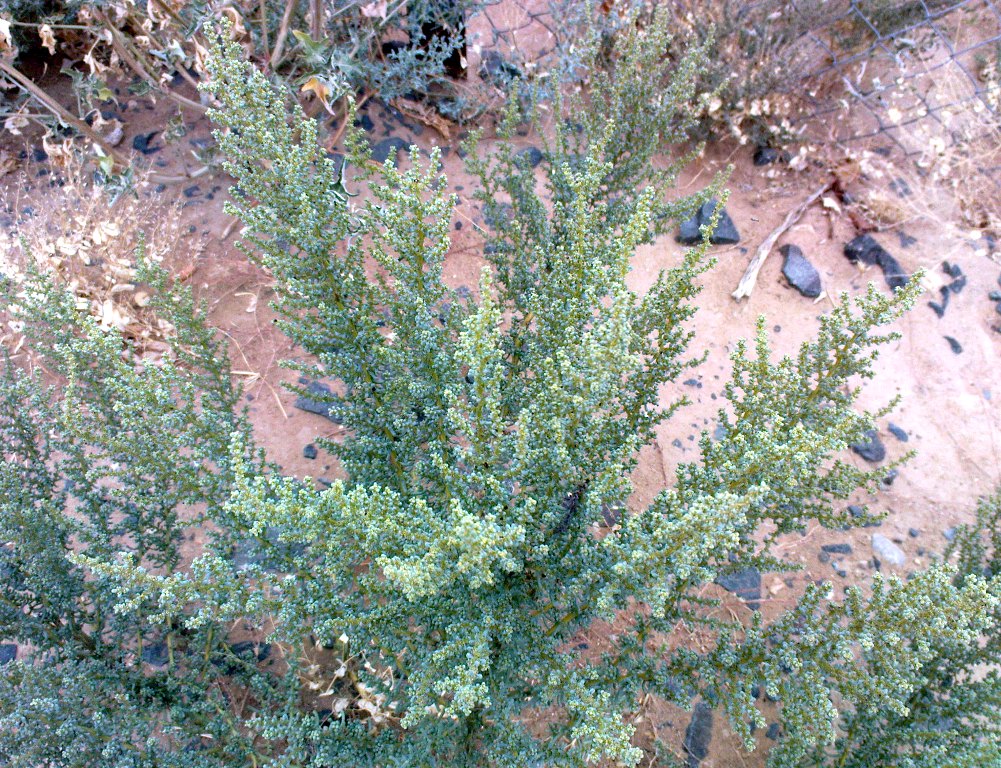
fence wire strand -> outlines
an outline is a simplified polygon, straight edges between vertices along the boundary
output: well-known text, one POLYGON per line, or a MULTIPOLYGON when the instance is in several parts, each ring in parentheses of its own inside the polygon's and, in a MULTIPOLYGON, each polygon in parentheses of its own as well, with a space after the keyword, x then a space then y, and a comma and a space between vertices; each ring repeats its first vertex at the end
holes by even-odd
MULTIPOLYGON (((1001 0, 755 0, 693 0, 678 3, 650 0, 672 13, 701 11, 726 34, 741 35, 752 31, 752 18, 775 19, 772 29, 789 37, 781 42, 795 76, 783 78, 790 93, 802 106, 795 125, 807 135, 837 145, 872 146, 876 151, 915 160, 932 160, 952 149, 971 155, 986 147, 975 171, 988 177, 1001 190, 997 164, 1001 153, 1001 0)), ((470 22, 470 41, 477 51, 491 49, 519 61, 531 71, 559 57, 561 47, 573 46, 572 30, 590 5, 580 0, 489 0, 470 22)), ((600 6, 606 10, 639 0, 606 0, 600 6)))

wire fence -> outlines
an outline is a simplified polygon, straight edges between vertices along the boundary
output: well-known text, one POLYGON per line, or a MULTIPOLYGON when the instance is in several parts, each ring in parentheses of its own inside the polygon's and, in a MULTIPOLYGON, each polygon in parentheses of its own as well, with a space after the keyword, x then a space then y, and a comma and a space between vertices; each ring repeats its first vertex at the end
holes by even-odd
MULTIPOLYGON (((701 34, 714 27, 720 40, 719 50, 746 58, 733 72, 754 71, 796 106, 790 117, 794 129, 811 143, 854 150, 871 150, 902 170, 907 164, 925 184, 958 186, 965 220, 977 227, 994 227, 1001 218, 1001 0, 640 0, 604 0, 598 8, 610 14, 626 3, 651 2, 674 16, 681 28, 701 34), (767 68, 781 68, 769 82, 767 68), (746 66, 749 58, 758 66, 746 66)), ((517 60, 532 74, 560 59, 575 42, 572 33, 591 4, 578 0, 491 0, 471 19, 469 34, 474 53, 492 52, 517 60)))
MULTIPOLYGON (((856 142, 876 138, 885 139, 909 157, 934 152, 996 132, 1001 122, 1001 93, 999 87, 1001 40, 1001 10, 993 0, 909 1, 873 0, 843 4, 843 9, 820 28, 810 29, 799 42, 815 65, 803 75, 803 96, 807 101, 806 120, 825 126, 828 138, 841 142, 856 142)), ((804 0, 788 3, 793 13, 803 13, 804 0)))
MULTIPOLYGON (((689 9, 701 7, 708 16, 718 12, 722 34, 748 34, 741 20, 765 16, 773 20, 771 32, 786 37, 777 44, 786 55, 785 65, 800 68, 801 75, 783 80, 794 87, 804 106, 799 121, 824 126, 829 140, 851 143, 883 136, 908 155, 927 151, 937 138, 954 144, 978 128, 996 128, 1001 118, 1001 3, 994 0, 762 0, 755 2, 702 1, 677 4, 689 9)), ((586 5, 578 0, 549 3, 538 0, 488 3, 470 23, 470 39, 476 50, 495 50, 529 63, 544 61, 561 45, 573 44, 566 33, 575 27, 571 18, 586 5)), ((612 9, 616 4, 606 0, 602 7, 612 9)))

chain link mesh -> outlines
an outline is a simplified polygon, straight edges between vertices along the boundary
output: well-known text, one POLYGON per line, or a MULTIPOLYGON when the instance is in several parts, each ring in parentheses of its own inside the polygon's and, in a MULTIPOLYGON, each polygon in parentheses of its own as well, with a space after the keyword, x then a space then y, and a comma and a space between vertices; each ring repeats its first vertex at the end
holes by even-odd
MULTIPOLYGON (((733 23, 765 12, 778 19, 773 28, 794 36, 782 43, 790 64, 802 69, 802 75, 784 80, 795 85, 806 106, 801 122, 827 125, 827 138, 848 143, 884 135, 908 155, 928 149, 924 141, 917 147, 911 138, 931 132, 950 142, 963 138, 956 130, 973 129, 972 123, 996 129, 1001 118, 1001 4, 993 0, 771 0, 739 3, 709 1, 687 4, 688 8, 701 5, 710 16, 717 11, 733 14, 724 33, 737 34, 733 23)), ((550 3, 543 0, 500 0, 486 3, 469 22, 470 42, 480 50, 493 50, 531 65, 547 60, 562 45, 572 45, 572 30, 585 4, 579 0, 550 3)))
MULTIPOLYGON (((760 51, 776 60, 775 84, 798 105, 798 113, 791 116, 795 126, 810 142, 870 149, 886 157, 915 161, 921 169, 962 154, 965 172, 989 181, 986 188, 997 191, 1001 186, 1001 3, 995 0, 705 0, 649 0, 681 21, 702 14, 698 24, 679 23, 679 28, 706 29, 715 24, 718 35, 736 35, 732 50, 760 51), (752 42, 755 35, 775 36, 775 40, 752 42)), ((492 50, 538 74, 574 46, 574 31, 591 5, 578 0, 489 0, 469 21, 470 42, 477 54, 492 50)), ((633 0, 604 0, 597 10, 612 13, 633 0)))

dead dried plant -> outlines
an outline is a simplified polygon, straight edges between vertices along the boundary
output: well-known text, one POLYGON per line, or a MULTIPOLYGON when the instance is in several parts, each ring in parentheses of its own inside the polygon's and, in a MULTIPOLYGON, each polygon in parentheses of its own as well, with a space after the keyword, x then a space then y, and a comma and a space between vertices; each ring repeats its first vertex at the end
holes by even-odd
POLYGON ((42 270, 56 277, 75 297, 78 309, 94 316, 103 327, 120 331, 140 357, 154 358, 169 351, 165 340, 172 335, 173 326, 156 316, 149 306, 149 295, 135 279, 136 249, 143 241, 148 259, 158 262, 179 250, 181 237, 176 212, 169 203, 159 201, 154 207, 144 198, 151 192, 147 180, 135 181, 132 191, 113 198, 104 187, 97 184, 84 161, 71 151, 50 153, 50 159, 56 167, 55 177, 45 186, 31 185, 32 180, 23 170, 0 198, 6 209, 20 216, 11 226, 0 233, 0 270, 8 278, 19 282, 30 260, 42 270))

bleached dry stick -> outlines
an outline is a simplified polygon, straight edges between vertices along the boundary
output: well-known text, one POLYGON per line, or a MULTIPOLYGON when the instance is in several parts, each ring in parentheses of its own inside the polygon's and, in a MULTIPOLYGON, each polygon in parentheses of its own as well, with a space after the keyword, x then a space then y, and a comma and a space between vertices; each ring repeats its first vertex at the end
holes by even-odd
POLYGON ((770 252, 779 238, 794 224, 798 221, 809 207, 826 192, 832 188, 834 181, 832 180, 816 190, 796 208, 789 212, 782 223, 768 235, 758 248, 754 256, 749 263, 736 289, 732 294, 733 298, 737 300, 750 296, 756 282, 758 274, 770 252))

